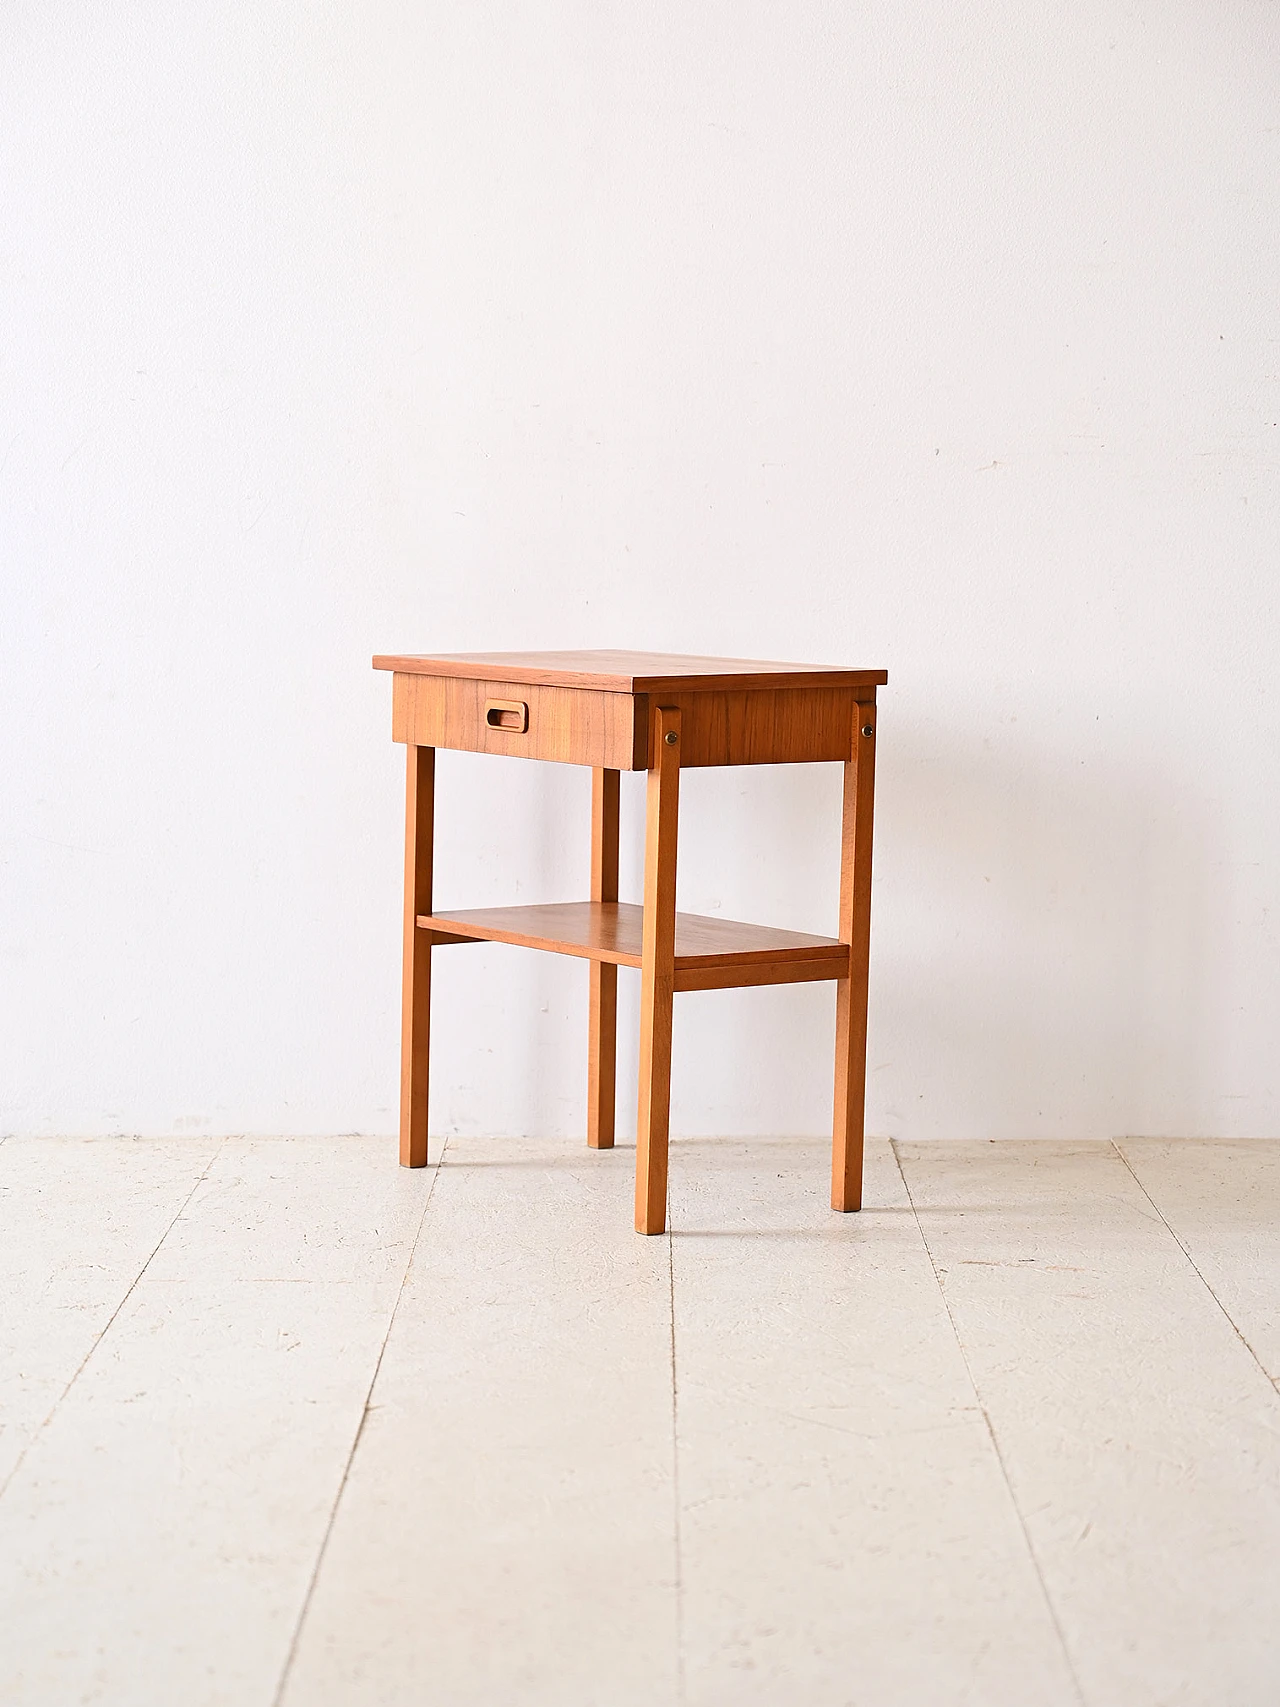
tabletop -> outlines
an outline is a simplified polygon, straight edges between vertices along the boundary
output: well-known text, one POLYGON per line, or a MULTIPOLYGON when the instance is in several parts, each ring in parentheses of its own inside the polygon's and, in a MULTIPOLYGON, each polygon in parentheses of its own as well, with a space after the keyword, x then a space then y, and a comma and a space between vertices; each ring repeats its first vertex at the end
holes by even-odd
POLYGON ((811 687, 871 687, 887 683, 887 671, 631 650, 557 650, 522 652, 485 652, 435 655, 376 655, 373 667, 411 675, 582 688, 627 694, 811 687))

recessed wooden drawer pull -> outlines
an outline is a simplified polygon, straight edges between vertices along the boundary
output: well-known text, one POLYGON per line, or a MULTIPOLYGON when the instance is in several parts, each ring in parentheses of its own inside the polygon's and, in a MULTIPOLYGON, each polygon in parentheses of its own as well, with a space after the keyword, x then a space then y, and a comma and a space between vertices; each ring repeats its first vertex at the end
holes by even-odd
POLYGON ((485 720, 488 727, 524 734, 528 728, 528 705, 524 702, 491 699, 485 702, 485 720))

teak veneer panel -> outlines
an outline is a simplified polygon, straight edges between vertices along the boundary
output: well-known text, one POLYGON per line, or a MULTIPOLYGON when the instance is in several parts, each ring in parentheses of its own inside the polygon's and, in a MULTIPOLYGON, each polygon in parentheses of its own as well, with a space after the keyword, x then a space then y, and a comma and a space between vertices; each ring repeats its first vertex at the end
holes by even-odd
POLYGON ((412 675, 598 689, 607 692, 637 694, 758 687, 799 686, 837 685, 863 688, 886 684, 887 672, 764 661, 623 650, 496 652, 443 655, 377 655, 373 667, 412 675))
MULTIPOLYGON (((438 944, 474 940, 500 941, 617 965, 642 966, 643 907, 627 903, 573 902, 433 913, 419 917, 418 923, 438 944)), ((836 977, 847 972, 848 945, 831 938, 714 917, 676 913, 674 963, 677 974, 809 966, 815 971, 797 976, 836 977)), ((721 987, 717 982, 691 983, 686 987, 721 987)))
POLYGON ((637 701, 632 695, 507 680, 399 675, 394 678, 403 700, 401 739, 420 745, 627 770, 645 767, 643 718, 637 719, 637 701), (494 700, 509 704, 513 700, 528 704, 528 722, 525 731, 491 726, 486 720, 486 705, 494 700))
MULTIPOLYGON (((393 678, 393 738, 404 743, 587 765, 614 770, 646 770, 652 762, 650 724, 653 696, 520 682, 397 674, 393 678), (527 729, 492 727, 486 720, 486 706, 518 702, 528 706, 527 729)), ((848 757, 849 731, 859 704, 874 703, 875 688, 828 685, 661 693, 662 707, 681 713, 681 768, 774 763, 841 761, 848 757)))
POLYGON ((770 690, 720 691, 662 693, 662 704, 681 712, 681 769, 761 764, 844 761, 848 757, 850 730, 860 701, 874 702, 874 687, 787 687, 770 690))

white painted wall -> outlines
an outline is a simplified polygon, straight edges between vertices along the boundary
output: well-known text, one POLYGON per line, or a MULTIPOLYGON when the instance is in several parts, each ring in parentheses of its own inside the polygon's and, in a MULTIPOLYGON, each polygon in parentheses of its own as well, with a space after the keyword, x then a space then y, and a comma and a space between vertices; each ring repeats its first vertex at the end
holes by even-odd
MULTIPOLYGON (((390 746, 390 682, 368 668, 372 651, 622 645, 885 666, 873 951, 870 1127, 896 1135, 1274 1134, 1279 1128, 1277 589, 1280 318, 1280 12, 1267 0, 740 5, 233 1, 200 7, 11 0, 0 19, 0 574, 0 1131, 390 1131, 396 1087, 401 750, 390 746)), ((438 955, 435 1130, 573 1131, 584 1123, 585 968, 495 946, 438 955)), ((691 774, 684 783, 682 906, 819 930, 834 928, 838 780, 834 768, 691 774)), ((822 1131, 830 1109, 831 990, 818 986, 680 998, 673 1124, 683 1133, 822 1131)), ((448 754, 440 762, 438 900, 461 905, 585 893, 587 774, 448 754)), ((626 867, 636 891, 640 792, 631 780, 626 867)))

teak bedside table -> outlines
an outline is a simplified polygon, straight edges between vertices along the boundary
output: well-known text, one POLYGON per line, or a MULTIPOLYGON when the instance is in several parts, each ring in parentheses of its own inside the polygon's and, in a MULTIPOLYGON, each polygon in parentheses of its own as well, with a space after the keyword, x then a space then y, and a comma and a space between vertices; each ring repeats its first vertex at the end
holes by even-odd
POLYGON ((838 985, 831 1207, 856 1211, 861 1203, 876 697, 887 672, 622 651, 375 656, 373 667, 393 671, 393 740, 407 744, 400 1153, 403 1166, 426 1165, 431 950, 434 946, 475 941, 501 941, 575 956, 590 961, 588 1144, 605 1149, 614 1143, 617 966, 638 967, 642 982, 635 1226, 643 1234, 665 1230, 673 995, 679 991, 830 979, 838 985), (842 761, 844 781, 839 937, 829 938, 675 912, 679 773, 683 767, 842 761), (593 769, 590 901, 440 913, 432 903, 434 754, 437 747, 588 765, 593 769), (619 774, 623 769, 648 771, 643 908, 618 902, 619 774))

